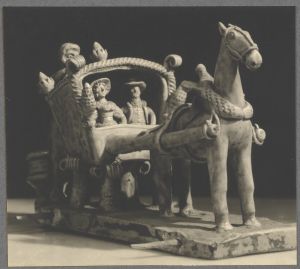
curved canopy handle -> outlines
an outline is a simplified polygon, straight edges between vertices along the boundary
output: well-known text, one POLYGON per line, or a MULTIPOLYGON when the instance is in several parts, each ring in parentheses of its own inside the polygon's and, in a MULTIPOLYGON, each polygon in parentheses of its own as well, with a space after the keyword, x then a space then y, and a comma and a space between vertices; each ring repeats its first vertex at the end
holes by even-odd
POLYGON ((165 57, 163 65, 164 65, 164 66, 167 70, 168 71, 174 71, 177 67, 181 66, 182 62, 182 57, 178 55, 174 54, 171 54, 165 57))

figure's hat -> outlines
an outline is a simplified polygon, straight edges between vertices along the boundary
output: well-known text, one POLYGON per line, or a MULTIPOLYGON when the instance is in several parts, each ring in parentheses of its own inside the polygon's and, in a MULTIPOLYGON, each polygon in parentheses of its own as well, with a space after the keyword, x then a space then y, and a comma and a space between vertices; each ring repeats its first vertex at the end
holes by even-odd
POLYGON ((92 82, 91 85, 92 88, 97 84, 102 82, 106 84, 110 90, 111 88, 111 83, 109 78, 101 78, 99 79, 98 79, 92 82))
POLYGON ((135 86, 139 86, 141 90, 145 90, 146 88, 146 83, 143 81, 137 81, 132 79, 125 83, 125 85, 130 87, 135 86))

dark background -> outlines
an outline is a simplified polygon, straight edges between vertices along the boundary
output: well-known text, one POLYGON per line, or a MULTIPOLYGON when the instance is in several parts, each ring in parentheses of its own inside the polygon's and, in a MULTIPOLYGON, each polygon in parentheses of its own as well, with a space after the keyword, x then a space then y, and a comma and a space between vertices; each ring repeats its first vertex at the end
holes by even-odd
MULTIPOLYGON (((5 92, 6 108, 7 174, 8 197, 26 197, 33 196, 34 192, 25 182, 27 170, 25 159, 28 152, 47 148, 50 119, 49 107, 44 100, 37 92, 37 75, 40 70, 50 75, 61 67, 58 58, 59 46, 65 42, 79 43, 83 56, 89 56, 93 41, 98 41, 109 51, 109 58, 128 56, 144 58, 161 63, 166 55, 173 53, 181 55, 183 59, 183 64, 176 73, 177 81, 197 79, 194 73, 195 66, 199 63, 205 64, 212 75, 218 53, 220 41, 217 25, 218 21, 235 24, 250 32, 254 40, 259 46, 263 59, 263 66, 253 73, 241 67, 242 80, 247 100, 254 106, 254 119, 267 133, 267 138, 263 147, 253 146, 253 167, 256 189, 256 196, 265 197, 295 197, 296 189, 295 161, 295 11, 293 7, 179 7, 107 8, 34 8, 4 8, 5 92)), ((206 165, 193 165, 193 195, 209 195, 209 188, 206 165)), ((236 184, 229 180, 229 195, 236 195, 236 184)))

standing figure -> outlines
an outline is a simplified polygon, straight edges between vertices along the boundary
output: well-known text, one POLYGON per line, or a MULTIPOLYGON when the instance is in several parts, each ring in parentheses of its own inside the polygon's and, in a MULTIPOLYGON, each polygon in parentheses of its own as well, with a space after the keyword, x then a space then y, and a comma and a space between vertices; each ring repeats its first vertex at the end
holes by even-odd
POLYGON ((126 124, 127 122, 126 118, 124 114, 120 108, 113 102, 106 99, 106 95, 110 92, 111 87, 111 83, 109 78, 102 78, 95 81, 91 84, 93 92, 95 97, 96 103, 96 107, 98 114, 98 116, 96 122, 96 127, 109 126, 109 125, 122 124, 126 124))
POLYGON ((125 115, 129 124, 135 124, 152 125, 156 124, 156 116, 153 110, 149 107, 147 105, 146 101, 142 100, 140 96, 141 96, 141 92, 146 89, 146 83, 143 81, 130 81, 125 84, 125 85, 130 87, 130 101, 126 103, 126 105, 122 108, 125 115))

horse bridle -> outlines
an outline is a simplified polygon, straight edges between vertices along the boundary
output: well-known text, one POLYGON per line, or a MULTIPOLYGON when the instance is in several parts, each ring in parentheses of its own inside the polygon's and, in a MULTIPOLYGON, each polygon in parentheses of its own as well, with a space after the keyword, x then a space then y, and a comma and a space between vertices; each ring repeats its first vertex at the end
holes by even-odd
POLYGON ((242 29, 236 26, 230 26, 226 32, 225 36, 224 37, 225 44, 231 55, 235 60, 239 61, 243 59, 246 54, 253 50, 259 50, 257 44, 253 42, 253 40, 248 36, 245 33, 242 29), (238 32, 246 39, 249 44, 249 47, 248 47, 244 50, 241 52, 236 49, 232 48, 229 43, 227 39, 227 34, 231 31, 229 30, 233 29, 238 32))

